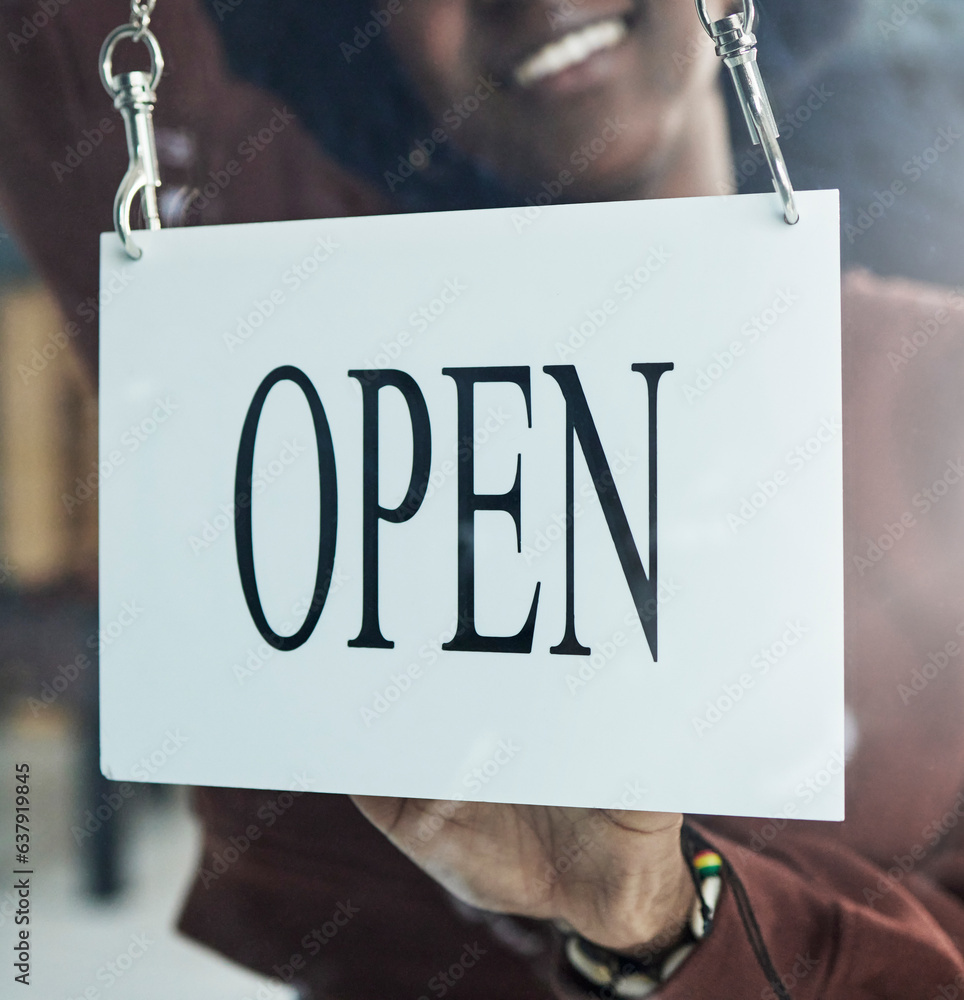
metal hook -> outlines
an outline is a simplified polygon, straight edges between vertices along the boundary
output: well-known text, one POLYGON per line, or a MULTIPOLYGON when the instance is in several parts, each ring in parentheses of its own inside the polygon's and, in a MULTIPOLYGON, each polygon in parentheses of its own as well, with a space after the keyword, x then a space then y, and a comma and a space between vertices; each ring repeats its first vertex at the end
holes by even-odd
POLYGON ((115 197, 113 210, 114 226, 129 256, 137 261, 143 253, 132 239, 130 221, 135 196, 140 192, 142 208, 148 230, 161 229, 156 192, 160 182, 152 115, 157 89, 165 64, 157 40, 151 31, 128 23, 112 31, 104 41, 100 54, 100 73, 102 82, 124 120, 129 158, 129 166, 115 197), (143 41, 148 47, 151 57, 151 71, 113 74, 113 54, 117 43, 126 38, 143 41))
POLYGON ((757 62, 757 40, 752 30, 756 14, 753 0, 743 0, 743 13, 731 15, 716 21, 710 20, 706 0, 696 0, 697 9, 704 28, 715 44, 717 55, 721 57, 729 70, 749 129, 752 145, 762 145, 775 187, 783 202, 785 221, 792 225, 799 221, 794 192, 779 142, 779 131, 757 62))

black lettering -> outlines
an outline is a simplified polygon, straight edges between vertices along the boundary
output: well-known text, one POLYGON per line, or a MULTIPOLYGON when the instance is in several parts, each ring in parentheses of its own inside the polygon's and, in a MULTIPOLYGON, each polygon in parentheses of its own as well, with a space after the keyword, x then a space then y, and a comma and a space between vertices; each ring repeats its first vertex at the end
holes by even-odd
POLYGON ((352 370, 347 373, 360 382, 363 394, 363 621, 359 635, 348 643, 349 647, 394 648, 394 642, 385 639, 380 630, 378 603, 378 542, 379 520, 395 523, 407 522, 419 509, 427 489, 431 462, 431 433, 429 417, 424 398, 417 384, 409 374, 395 370, 352 370), (401 392, 408 407, 413 437, 413 456, 410 482, 405 497, 397 508, 387 509, 379 504, 378 458, 379 416, 378 392, 384 386, 392 386, 401 392))
POLYGON ((253 621, 266 642, 280 651, 294 650, 307 641, 319 620, 327 598, 334 564, 337 529, 337 491, 335 458, 330 429, 322 402, 313 384, 304 372, 293 366, 281 366, 270 373, 258 387, 244 422, 238 453, 235 484, 235 535, 238 565, 243 592, 253 621), (312 416, 317 448, 320 498, 319 509, 319 547, 316 578, 311 602, 303 624, 293 635, 283 636, 275 632, 268 623, 261 604, 254 567, 251 503, 240 500, 251 496, 255 441, 260 418, 268 393, 279 381, 293 381, 304 393, 312 416))
POLYGON ((571 655, 590 655, 591 650, 579 643, 575 632, 574 561, 574 516, 573 503, 574 455, 573 438, 577 435, 653 658, 657 662, 657 614, 644 611, 648 601, 650 609, 656 607, 657 579, 657 391, 661 374, 674 369, 673 363, 633 364, 632 370, 643 374, 647 381, 649 400, 649 577, 644 570, 618 492, 575 367, 571 365, 547 366, 542 369, 557 381, 567 402, 567 613, 565 634, 561 642, 549 651, 554 654, 571 655))
POLYGON ((476 494, 474 484, 474 387, 477 382, 512 382, 519 386, 525 397, 528 426, 532 426, 530 371, 529 367, 481 367, 477 368, 443 368, 442 374, 451 377, 457 385, 458 465, 458 626, 454 638, 442 646, 444 650, 465 651, 531 653, 535 621, 541 584, 537 584, 527 620, 521 630, 514 636, 481 636, 475 628, 475 561, 474 532, 475 512, 479 510, 498 510, 508 512, 514 520, 517 536, 517 551, 521 551, 521 455, 517 456, 516 476, 513 487, 506 494, 476 494))

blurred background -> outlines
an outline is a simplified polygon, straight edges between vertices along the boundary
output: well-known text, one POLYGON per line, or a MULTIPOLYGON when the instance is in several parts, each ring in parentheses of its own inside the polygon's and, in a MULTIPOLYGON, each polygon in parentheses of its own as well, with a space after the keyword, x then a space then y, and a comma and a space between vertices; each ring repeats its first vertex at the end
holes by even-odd
MULTIPOLYGON (((198 857, 199 831, 189 809, 186 790, 164 785, 117 785, 101 777, 97 765, 97 627, 96 586, 97 508, 96 390, 64 332, 66 320, 55 296, 27 265, 13 238, 0 227, 0 774, 0 867, 12 868, 13 803, 10 795, 15 762, 30 762, 31 775, 34 995, 46 1000, 167 997, 231 1000, 294 996, 280 981, 260 979, 175 934, 172 923, 198 857)), ((778 116, 789 116, 784 148, 796 187, 841 187, 843 195, 842 246, 846 263, 948 285, 964 283, 964 139, 956 143, 878 217, 875 201, 940 134, 964 136, 964 6, 957 0, 862 0, 848 35, 827 40, 801 72, 772 86, 778 116)), ((171 101, 158 117, 162 167, 180 185, 186 146, 176 129, 171 101)), ((748 164, 745 140, 735 139, 737 168, 742 190, 765 190, 767 178, 748 164)), ((0 882, 0 943, 7 956, 14 933, 6 875, 0 882)), ((114 158, 106 184, 115 189, 124 167, 114 158)), ((156 32, 164 45, 165 29, 159 10, 156 32)), ((15 149, 18 137, 7 133, 2 142, 15 149)), ((200 221, 230 221, 210 214, 200 221)), ((266 217, 285 217, 267 206, 266 217)), ((119 3, 116 22, 127 15, 119 3)), ((110 227, 106 212, 98 228, 110 227)))
MULTIPOLYGON (((284 1000, 295 995, 287 986, 254 975, 175 933, 173 921, 196 864, 200 841, 184 788, 109 782, 99 774, 97 735, 97 653, 99 642, 96 598, 97 490, 82 487, 97 465, 96 392, 72 349, 59 350, 39 372, 31 366, 65 327, 54 297, 30 272, 7 233, 0 229, 0 772, 5 776, 0 798, 0 865, 7 874, 13 869, 13 781, 15 763, 30 764, 32 995, 47 1000, 122 1000, 173 996, 211 1000, 284 1000)), ((13 875, 0 879, 0 941, 8 957, 15 937, 13 875)), ((1 994, 13 995, 11 966, 6 963, 1 994)))

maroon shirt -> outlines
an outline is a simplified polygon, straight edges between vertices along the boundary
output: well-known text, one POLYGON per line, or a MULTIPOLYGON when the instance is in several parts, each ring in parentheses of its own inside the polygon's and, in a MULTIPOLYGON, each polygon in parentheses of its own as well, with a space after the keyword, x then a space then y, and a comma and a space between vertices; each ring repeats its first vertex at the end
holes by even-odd
MULTIPOLYGON (((940 479, 949 482, 963 457, 964 299, 943 290, 856 274, 847 277, 844 299, 847 684, 853 750, 847 763, 847 822, 832 824, 704 818, 700 829, 732 865, 746 889, 776 971, 796 1000, 964 998, 964 636, 964 572, 961 567, 964 487, 955 484, 925 511, 922 492, 940 479), (869 560, 872 540, 895 534, 908 513, 914 522, 878 561, 869 560)), ((199 788, 195 797, 206 835, 198 873, 181 915, 180 929, 235 960, 329 998, 578 998, 554 930, 546 924, 476 911, 458 903, 393 848, 342 796, 199 788)), ((102 0, 64 8, 28 40, 21 25, 39 10, 31 1, 7 0, 0 7, 0 30, 26 42, 0 59, 0 203, 7 222, 60 299, 73 339, 90 362, 96 357, 96 335, 88 301, 97 294, 97 234, 109 227, 111 202, 126 165, 123 130, 95 73, 99 44, 125 11, 102 0)), ((265 151, 223 185, 217 182, 247 136, 275 114, 278 101, 227 78, 213 32, 190 0, 163 0, 153 21, 170 68, 159 88, 158 142, 169 217, 179 208, 188 223, 240 222, 385 211, 378 199, 326 161, 296 122, 287 126, 265 151)), ((665 998, 735 1000, 775 996, 755 958, 728 885, 711 934, 659 994, 665 998)))

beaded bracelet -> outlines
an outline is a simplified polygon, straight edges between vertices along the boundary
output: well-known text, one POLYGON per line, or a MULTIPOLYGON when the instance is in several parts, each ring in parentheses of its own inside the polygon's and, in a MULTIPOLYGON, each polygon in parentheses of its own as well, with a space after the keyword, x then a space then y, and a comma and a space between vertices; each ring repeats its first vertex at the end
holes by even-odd
POLYGON ((722 858, 712 850, 698 850, 688 863, 697 891, 697 899, 685 931, 685 938, 670 949, 644 961, 612 953, 570 931, 565 942, 565 952, 570 964, 592 990, 605 990, 605 996, 633 1000, 646 997, 653 993, 679 969, 701 940, 710 933, 715 912, 722 888, 722 858))

